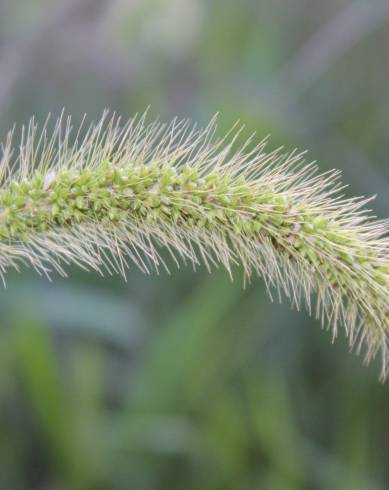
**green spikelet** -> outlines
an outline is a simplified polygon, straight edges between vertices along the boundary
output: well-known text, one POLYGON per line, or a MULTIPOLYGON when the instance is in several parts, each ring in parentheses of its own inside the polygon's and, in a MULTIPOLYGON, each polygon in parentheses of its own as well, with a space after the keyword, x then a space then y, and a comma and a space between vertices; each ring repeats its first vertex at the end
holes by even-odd
POLYGON ((176 262, 204 263, 208 269, 221 263, 230 273, 234 265, 241 266, 247 279, 254 272, 263 278, 270 292, 274 288, 288 297, 294 307, 300 308, 301 300, 336 336, 339 325, 343 325, 351 345, 360 350, 364 345, 367 362, 381 350, 383 360, 382 377, 387 375, 389 319, 389 259, 388 222, 371 219, 364 207, 367 200, 343 198, 339 193, 339 172, 333 171, 319 176, 314 165, 304 163, 303 154, 265 151, 265 140, 249 151, 247 144, 235 151, 235 137, 231 133, 221 140, 215 140, 215 120, 204 129, 197 129, 185 121, 174 121, 169 125, 158 123, 146 125, 144 117, 132 119, 121 128, 119 119, 104 117, 99 123, 91 126, 81 143, 77 133, 71 144, 71 122, 59 119, 52 136, 48 139, 46 127, 39 135, 33 121, 27 129, 17 158, 12 158, 12 139, 10 134, 4 147, 1 165, 0 216, 0 273, 3 278, 9 267, 19 268, 20 263, 29 263, 40 273, 48 275, 54 269, 65 276, 64 265, 74 263, 93 270, 125 273, 130 261, 147 273, 161 266, 167 267, 159 252, 161 247, 168 249, 176 262), (315 307, 311 299, 314 292, 315 307))

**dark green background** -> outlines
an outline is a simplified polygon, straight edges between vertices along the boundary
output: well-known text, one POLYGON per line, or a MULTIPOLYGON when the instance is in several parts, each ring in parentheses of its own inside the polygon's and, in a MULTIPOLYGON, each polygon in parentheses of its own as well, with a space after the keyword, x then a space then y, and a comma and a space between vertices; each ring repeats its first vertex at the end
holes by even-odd
MULTIPOLYGON (((127 284, 119 277, 103 278, 71 268, 69 280, 54 276, 52 284, 28 270, 7 275, 7 288, 0 292, 0 490, 166 489, 209 490, 300 490, 386 490, 389 486, 389 387, 378 382, 379 363, 363 368, 362 360, 349 352, 343 334, 333 346, 330 335, 304 313, 292 312, 287 304, 271 303, 259 279, 243 290, 239 269, 233 284, 222 270, 209 275, 205 270, 176 269, 172 263, 172 275, 143 276, 134 268, 129 271, 127 284)), ((150 105, 150 118, 159 115, 165 120, 177 115, 205 123, 218 110, 220 133, 239 119, 246 124, 246 134, 272 135, 270 146, 309 148, 309 158, 318 160, 322 171, 339 167, 352 195, 379 195, 371 206, 375 215, 388 217, 389 199, 388 141, 389 131, 389 1, 307 0, 0 0, 0 131, 2 139, 15 121, 19 127, 33 114, 41 122, 50 111, 56 116, 64 106, 77 123, 85 112, 93 120, 107 107, 127 118, 150 105)))

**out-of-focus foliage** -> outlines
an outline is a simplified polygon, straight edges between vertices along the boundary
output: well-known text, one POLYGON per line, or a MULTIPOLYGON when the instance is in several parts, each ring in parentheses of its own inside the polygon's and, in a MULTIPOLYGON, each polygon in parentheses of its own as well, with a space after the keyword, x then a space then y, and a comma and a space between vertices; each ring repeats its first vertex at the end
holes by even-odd
MULTIPOLYGON (((179 269, 172 264, 172 273, 146 277, 131 269, 127 283, 116 277, 103 278, 71 269, 69 279, 56 278, 53 284, 25 272, 12 274, 0 296, 0 489, 133 489, 316 489, 387 489, 389 484, 389 388, 377 382, 377 367, 362 368, 359 359, 347 352, 346 342, 329 343, 329 333, 321 331, 317 322, 268 300, 262 282, 256 280, 243 291, 239 270, 233 284, 222 271, 210 275, 203 270, 179 269)), ((84 112, 96 119, 107 106, 127 117, 151 104, 150 115, 190 117, 202 123, 219 110, 221 132, 239 119, 260 136, 272 133, 271 145, 307 148, 323 169, 340 167, 354 194, 379 194, 373 208, 378 216, 388 216, 389 200, 388 144, 389 100, 387 96, 389 29, 389 7, 386 1, 228 0, 18 0, 0 0, 0 130, 2 138, 15 121, 20 124, 34 114, 42 121, 48 112, 58 113, 63 106, 80 121, 84 112)))

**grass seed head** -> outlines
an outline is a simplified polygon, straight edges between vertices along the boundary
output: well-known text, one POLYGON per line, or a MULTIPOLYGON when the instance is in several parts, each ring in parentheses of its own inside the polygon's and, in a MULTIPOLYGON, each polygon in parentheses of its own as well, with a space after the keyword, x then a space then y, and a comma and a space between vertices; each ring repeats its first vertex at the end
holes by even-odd
POLYGON ((303 154, 285 154, 280 150, 267 153, 264 140, 255 146, 236 147, 236 137, 231 133, 221 139, 215 139, 215 120, 202 130, 185 121, 146 124, 144 116, 132 119, 122 126, 119 119, 105 115, 100 122, 89 127, 81 140, 82 129, 73 132, 70 119, 60 118, 50 137, 46 125, 40 133, 32 120, 24 132, 18 155, 13 156, 11 135, 7 138, 0 167, 0 274, 3 279, 8 268, 18 268, 21 263, 29 264, 42 274, 48 275, 54 270, 66 276, 65 266, 72 263, 101 272, 117 272, 124 275, 130 261, 146 272, 167 266, 160 254, 161 247, 167 248, 176 261, 191 262, 196 266, 201 262, 209 269, 221 263, 230 273, 234 265, 241 266, 247 279, 254 273, 263 278, 270 293, 274 288, 298 309, 302 301, 311 313, 313 292, 316 299, 315 315, 337 335, 338 325, 343 325, 351 346, 359 351, 364 347, 366 361, 382 353, 382 378, 387 374, 389 326, 389 256, 388 221, 373 220, 365 209, 366 199, 346 199, 340 195, 339 174, 336 170, 319 175, 314 165, 305 163, 303 154))

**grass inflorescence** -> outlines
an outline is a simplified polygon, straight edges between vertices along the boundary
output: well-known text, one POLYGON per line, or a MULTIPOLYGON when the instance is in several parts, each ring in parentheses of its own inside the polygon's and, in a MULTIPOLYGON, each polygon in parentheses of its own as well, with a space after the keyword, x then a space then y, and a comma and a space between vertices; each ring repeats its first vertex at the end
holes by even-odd
POLYGON ((143 117, 130 121, 121 128, 119 119, 103 120, 91 126, 81 142, 79 131, 71 141, 71 123, 60 120, 49 139, 46 127, 39 135, 33 122, 26 128, 18 157, 12 158, 12 137, 8 138, 3 153, 0 198, 0 271, 3 278, 8 266, 19 267, 19 262, 29 263, 41 273, 49 275, 52 268, 65 275, 64 264, 73 263, 102 272, 106 270, 125 274, 129 259, 145 272, 167 266, 160 254, 161 247, 167 248, 177 263, 178 258, 196 265, 202 262, 210 269, 222 263, 231 274, 233 265, 241 266, 247 279, 254 271, 264 279, 270 293, 273 287, 288 297, 294 306, 299 307, 301 300, 337 335, 338 324, 344 326, 351 346, 364 347, 367 361, 382 351, 382 377, 387 374, 389 319, 389 259, 388 222, 371 219, 365 209, 366 199, 345 199, 340 193, 337 170, 318 176, 315 165, 305 163, 303 154, 265 151, 265 140, 254 146, 251 140, 236 150, 236 133, 219 140, 214 139, 215 125, 213 120, 205 129, 197 129, 185 121, 174 121, 169 125, 155 123, 146 125, 143 117), (317 301, 312 305, 312 292, 317 301))

